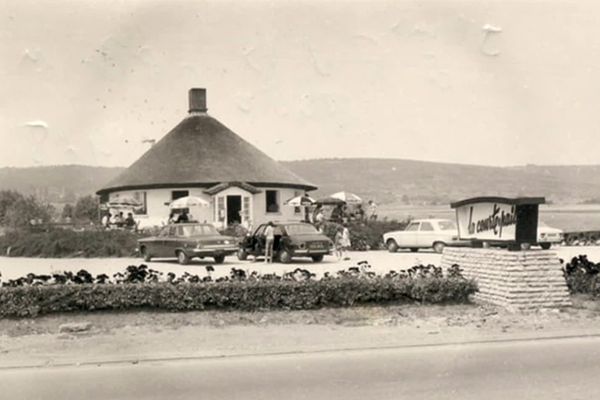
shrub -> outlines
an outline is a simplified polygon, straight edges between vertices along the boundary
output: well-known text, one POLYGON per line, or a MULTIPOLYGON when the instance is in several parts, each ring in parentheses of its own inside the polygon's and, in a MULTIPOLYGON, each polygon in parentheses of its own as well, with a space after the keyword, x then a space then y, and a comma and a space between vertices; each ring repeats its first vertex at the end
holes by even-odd
POLYGON ((600 263, 594 263, 588 260, 587 255, 580 255, 577 257, 573 257, 570 262, 566 263, 563 268, 563 272, 569 289, 571 293, 583 293, 592 294, 596 296, 600 296, 600 263))
MULTIPOLYGON (((90 276, 85 271, 81 271, 69 281, 79 284, 24 284, 17 286, 0 288, 0 317, 28 317, 57 312, 107 310, 118 310, 146 308, 174 311, 184 311, 214 309, 230 310, 234 309, 251 311, 267 309, 280 309, 295 310, 373 304, 417 302, 428 303, 465 303, 477 289, 475 282, 459 276, 441 276, 434 274, 390 274, 383 276, 375 276, 357 267, 333 277, 327 276, 320 280, 314 280, 310 272, 300 269, 280 277, 270 274, 263 277, 255 273, 247 275, 240 270, 232 270, 230 277, 214 281, 209 279, 199 280, 191 276, 185 281, 171 279, 162 282, 148 283, 153 273, 143 265, 129 267, 118 284, 100 284, 100 276, 90 283, 90 276)), ((36 281, 29 274, 25 282, 36 281)))
POLYGON ((232 224, 227 227, 227 228, 219 230, 219 233, 226 236, 237 237, 235 238, 241 239, 245 237, 249 232, 247 228, 240 224, 232 224))
MULTIPOLYGON (((386 220, 378 220, 376 221, 349 221, 348 228, 350 232, 352 249, 360 251, 371 250, 376 250, 384 247, 383 238, 384 233, 397 230, 403 230, 409 221, 386 220)), ((340 225, 333 222, 325 222, 323 225, 323 233, 334 241, 335 234, 340 225)))
POLYGON ((87 231, 79 232, 55 228, 45 232, 32 232, 25 230, 11 231, 0 237, 0 253, 5 255, 10 247, 10 256, 25 257, 47 257, 51 258, 70 257, 117 257, 134 255, 137 244, 137 236, 133 233, 126 231, 87 231))

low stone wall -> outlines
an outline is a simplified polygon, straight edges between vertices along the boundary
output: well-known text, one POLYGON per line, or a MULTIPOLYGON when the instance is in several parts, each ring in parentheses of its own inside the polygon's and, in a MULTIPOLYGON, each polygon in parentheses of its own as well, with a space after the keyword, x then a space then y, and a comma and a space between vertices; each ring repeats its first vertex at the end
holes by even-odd
POLYGON ((569 293, 556 252, 542 250, 510 251, 503 249, 457 248, 445 247, 440 265, 445 269, 455 264, 459 265, 465 277, 475 279, 479 287, 479 292, 474 296, 478 299, 511 309, 549 308, 571 306, 569 293))

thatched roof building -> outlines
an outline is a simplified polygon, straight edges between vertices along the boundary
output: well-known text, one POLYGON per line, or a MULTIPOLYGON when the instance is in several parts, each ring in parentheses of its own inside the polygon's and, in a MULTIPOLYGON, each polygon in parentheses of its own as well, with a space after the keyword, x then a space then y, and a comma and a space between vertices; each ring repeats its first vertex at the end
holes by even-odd
POLYGON ((210 187, 223 182, 245 182, 257 187, 266 186, 275 186, 296 188, 304 190, 313 190, 317 188, 287 169, 233 132, 217 120, 206 113, 205 89, 191 89, 189 93, 190 99, 190 114, 132 165, 97 193, 101 195, 110 192, 123 190, 176 187, 210 187))
POLYGON ((297 210, 291 214, 287 207, 281 207, 287 199, 301 192, 316 190, 315 186, 293 173, 240 137, 207 113, 205 89, 190 89, 189 94, 189 114, 174 128, 127 169, 97 192, 105 203, 125 197, 133 197, 142 204, 137 214, 146 219, 166 218, 169 214, 168 205, 175 199, 189 195, 204 197, 212 205, 210 212, 202 210, 202 218, 224 225, 267 220, 273 218, 294 217, 298 214, 297 210))

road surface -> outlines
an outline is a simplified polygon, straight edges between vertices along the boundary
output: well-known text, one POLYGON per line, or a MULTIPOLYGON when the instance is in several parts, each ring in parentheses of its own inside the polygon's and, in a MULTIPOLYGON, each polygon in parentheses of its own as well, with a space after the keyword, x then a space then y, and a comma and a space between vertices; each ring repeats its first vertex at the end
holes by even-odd
POLYGON ((58 400, 81 399, 264 399, 379 399, 475 399, 479 400, 556 399, 593 399, 600 391, 597 378, 600 374, 600 337, 434 346, 295 354, 145 362, 141 363, 89 365, 35 369, 0 370, 0 393, 2 398, 23 400, 32 399, 58 400))
MULTIPOLYGON (((225 263, 221 265, 215 265, 212 259, 208 260, 194 260, 188 265, 183 266, 178 264, 176 260, 160 259, 147 263, 149 267, 165 274, 171 272, 180 275, 185 272, 202 277, 206 275, 206 266, 210 265, 214 266, 213 278, 229 275, 231 268, 239 268, 250 271, 257 271, 264 274, 269 273, 275 273, 280 274, 291 271, 298 267, 309 269, 319 277, 326 272, 333 274, 340 270, 354 266, 361 261, 367 261, 372 267, 372 271, 383 275, 391 270, 406 269, 419 264, 430 264, 439 265, 442 256, 430 250, 420 250, 419 252, 401 251, 393 254, 385 251, 349 252, 351 259, 338 261, 334 256, 327 256, 323 262, 315 263, 307 259, 298 259, 289 264, 240 261, 234 256, 227 257, 225 263)), ((110 276, 118 272, 123 272, 128 265, 138 265, 144 263, 141 258, 61 258, 57 259, 9 257, 0 257, 0 268, 1 278, 5 281, 18 278, 28 273, 41 274, 50 274, 60 271, 71 271, 75 273, 81 269, 85 269, 94 275, 106 273, 110 276)), ((573 247, 554 247, 547 251, 554 252, 560 257, 567 260, 580 254, 587 254, 589 259, 593 261, 600 261, 600 246, 573 247)))

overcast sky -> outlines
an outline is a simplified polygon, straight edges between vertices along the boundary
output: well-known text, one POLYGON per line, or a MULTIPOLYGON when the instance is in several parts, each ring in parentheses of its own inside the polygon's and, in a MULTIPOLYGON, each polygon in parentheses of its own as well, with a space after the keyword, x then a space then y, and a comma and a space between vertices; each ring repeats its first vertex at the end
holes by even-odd
POLYGON ((538 1, 338 2, 185 2, 167 1, 113 2, 107 1, 35 2, 2 0, 0 16, 0 166, 22 166, 76 163, 109 166, 128 166, 149 148, 143 139, 160 139, 187 114, 187 92, 190 87, 207 87, 209 113, 270 156, 282 160, 334 157, 370 157, 401 158, 488 165, 600 163, 598 140, 600 121, 600 2, 538 1))

